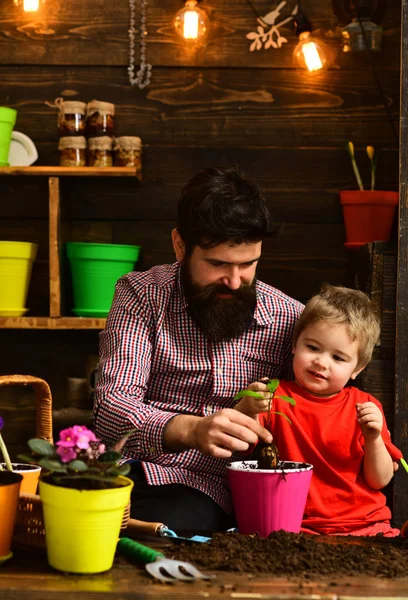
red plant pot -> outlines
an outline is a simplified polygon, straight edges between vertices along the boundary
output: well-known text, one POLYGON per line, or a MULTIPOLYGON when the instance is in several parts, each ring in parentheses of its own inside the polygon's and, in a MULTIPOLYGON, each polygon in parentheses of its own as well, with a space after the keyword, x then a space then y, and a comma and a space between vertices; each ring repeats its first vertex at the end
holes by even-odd
POLYGON ((346 246, 357 246, 376 241, 388 241, 390 237, 395 211, 398 204, 399 192, 381 190, 375 191, 345 190, 347 191, 340 191, 340 200, 342 205, 346 234, 346 246))

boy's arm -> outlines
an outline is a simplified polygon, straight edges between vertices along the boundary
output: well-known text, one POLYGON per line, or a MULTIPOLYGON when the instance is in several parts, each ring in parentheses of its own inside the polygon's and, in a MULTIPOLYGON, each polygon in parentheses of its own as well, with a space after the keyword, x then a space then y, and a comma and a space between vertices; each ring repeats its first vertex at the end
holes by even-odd
POLYGON ((383 426, 383 418, 380 409, 372 402, 356 405, 357 413, 357 418, 362 430, 363 435, 365 439, 364 450, 363 475, 367 484, 374 489, 381 489, 387 485, 391 479, 394 471, 393 464, 393 460, 386 447, 381 434, 383 426))

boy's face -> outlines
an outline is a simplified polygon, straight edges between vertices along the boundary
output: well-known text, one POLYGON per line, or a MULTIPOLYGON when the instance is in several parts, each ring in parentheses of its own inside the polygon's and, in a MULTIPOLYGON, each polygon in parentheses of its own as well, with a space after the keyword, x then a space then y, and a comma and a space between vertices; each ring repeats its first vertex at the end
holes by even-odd
POLYGON ((319 321, 304 329, 301 333, 293 350, 294 356, 293 366, 296 383, 315 396, 328 397, 335 395, 345 386, 350 378, 354 379, 362 371, 364 367, 357 368, 359 344, 357 340, 353 341, 350 336, 345 325, 341 324, 331 324, 324 321, 319 321))

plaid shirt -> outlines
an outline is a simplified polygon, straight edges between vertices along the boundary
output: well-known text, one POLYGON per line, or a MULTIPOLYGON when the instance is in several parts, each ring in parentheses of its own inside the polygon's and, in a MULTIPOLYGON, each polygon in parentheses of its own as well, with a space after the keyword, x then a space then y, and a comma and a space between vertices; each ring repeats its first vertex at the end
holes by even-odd
POLYGON ((211 497, 227 512, 231 512, 231 500, 227 482, 226 466, 232 459, 217 459, 193 449, 177 452, 166 450, 163 445, 164 429, 171 418, 178 414, 206 416, 225 408, 234 406, 233 396, 252 382, 264 377, 291 378, 291 355, 293 326, 304 306, 265 283, 257 282, 257 303, 252 324, 243 335, 231 341, 217 343, 209 342, 187 312, 187 306, 180 279, 180 263, 157 266, 146 272, 133 272, 118 280, 115 296, 105 329, 100 335, 100 377, 96 386, 94 420, 95 432, 109 446, 132 429, 137 429, 129 438, 123 452, 124 458, 138 458, 142 463, 148 483, 156 485, 174 483, 186 485, 202 491, 211 497))

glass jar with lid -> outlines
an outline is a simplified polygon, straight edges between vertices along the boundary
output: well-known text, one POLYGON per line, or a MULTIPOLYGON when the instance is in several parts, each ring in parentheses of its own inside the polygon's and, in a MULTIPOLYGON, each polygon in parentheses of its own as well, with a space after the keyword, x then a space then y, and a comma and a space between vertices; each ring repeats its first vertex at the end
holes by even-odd
POLYGON ((142 142, 140 137, 132 136, 121 136, 123 137, 114 138, 115 166, 136 167, 136 176, 141 180, 142 172, 141 158, 142 152, 142 142))
POLYGON ((95 167, 111 167, 113 163, 112 156, 113 155, 112 148, 112 139, 108 136, 104 136, 100 137, 88 138, 88 165, 95 167))
POLYGON ((86 122, 86 103, 78 101, 65 101, 61 99, 61 101, 56 103, 59 109, 58 122, 58 128, 60 137, 73 136, 82 136, 85 134, 86 122))
POLYGON ((86 146, 87 148, 86 138, 82 136, 67 136, 60 138, 58 147, 60 151, 60 165, 68 167, 79 167, 86 166, 86 146))
POLYGON ((86 131, 88 137, 107 136, 113 137, 115 114, 115 105, 111 103, 93 100, 87 104, 86 117, 86 131))

